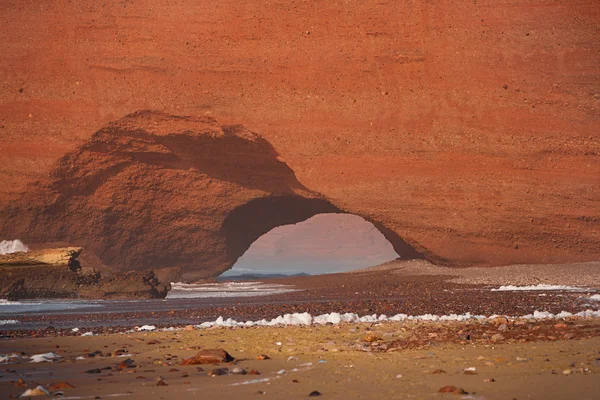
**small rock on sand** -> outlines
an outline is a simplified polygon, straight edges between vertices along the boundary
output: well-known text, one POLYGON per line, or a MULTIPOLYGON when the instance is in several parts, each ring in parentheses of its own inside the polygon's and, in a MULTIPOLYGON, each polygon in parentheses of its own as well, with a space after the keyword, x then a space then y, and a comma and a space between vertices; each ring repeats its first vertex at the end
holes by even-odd
POLYGON ((440 393, 450 393, 459 395, 462 394, 469 394, 464 389, 453 386, 444 386, 437 391, 440 393))
POLYGON ((183 362, 179 365, 187 365, 210 364, 216 364, 230 362, 234 360, 232 356, 223 349, 205 349, 199 351, 194 357, 183 360, 183 362))

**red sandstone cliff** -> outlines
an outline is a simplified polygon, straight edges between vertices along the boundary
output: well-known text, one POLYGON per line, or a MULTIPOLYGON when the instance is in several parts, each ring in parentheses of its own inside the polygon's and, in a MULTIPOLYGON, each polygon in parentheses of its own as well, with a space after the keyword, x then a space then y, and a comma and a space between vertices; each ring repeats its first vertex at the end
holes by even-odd
MULTIPOLYGON (((60 158, 85 146, 94 131, 138 109, 154 109, 177 115, 215 115, 221 124, 240 123, 263 136, 281 154, 300 182, 339 208, 381 222, 415 246, 456 263, 560 262, 600 259, 600 103, 600 37, 597 32, 600 10, 596 0, 497 1, 298 2, 195 2, 182 0, 164 4, 154 1, 87 3, 4 2, 0 7, 0 75, 4 77, 0 90, 0 203, 20 198, 28 183, 47 176, 60 158)), ((153 224, 154 218, 141 208, 147 197, 176 209, 182 199, 136 182, 134 164, 125 173, 130 194, 115 186, 109 200, 101 196, 97 203, 70 203, 85 231, 108 233, 103 260, 126 262, 137 268, 147 261, 133 233, 91 225, 114 226, 122 214, 153 224), (89 215, 89 208, 108 211, 89 215)), ((216 204, 226 208, 228 195, 215 198, 191 182, 184 204, 216 204)), ((179 251, 177 224, 167 234, 148 229, 150 235, 179 251)), ((192 213, 189 230, 216 229, 192 213)), ((26 221, 14 228, 1 220, 3 236, 12 239, 26 221)), ((97 168, 122 168, 113 158, 97 168)), ((61 238, 76 232, 75 228, 61 228, 61 238)), ((65 190, 87 184, 67 181, 65 190)), ((204 257, 188 262, 202 265, 204 257)), ((221 250, 214 242, 201 243, 221 250)))

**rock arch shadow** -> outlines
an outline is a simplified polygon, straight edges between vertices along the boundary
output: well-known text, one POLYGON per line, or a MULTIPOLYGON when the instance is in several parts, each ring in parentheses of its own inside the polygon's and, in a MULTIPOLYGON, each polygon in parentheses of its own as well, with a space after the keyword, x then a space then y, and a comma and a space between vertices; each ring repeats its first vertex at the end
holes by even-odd
MULTIPOLYGON (((316 198, 308 198, 297 196, 275 196, 255 199, 231 211, 225 220, 222 227, 222 233, 226 238, 228 260, 232 260, 230 267, 244 254, 257 239, 271 230, 279 226, 299 223, 319 214, 329 213, 350 214, 324 199, 316 198)), ((377 221, 355 214, 373 224, 391 244, 401 259, 421 259, 425 256, 416 250, 403 239, 393 231, 377 221)))

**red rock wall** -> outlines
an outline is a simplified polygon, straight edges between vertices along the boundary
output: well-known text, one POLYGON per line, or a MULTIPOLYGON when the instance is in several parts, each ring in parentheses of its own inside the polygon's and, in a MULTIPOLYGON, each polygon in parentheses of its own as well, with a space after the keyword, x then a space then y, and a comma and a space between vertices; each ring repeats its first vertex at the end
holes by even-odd
POLYGON ((32 1, 5 1, 0 4, 0 156, 1 202, 18 199, 28 183, 46 177, 59 158, 83 145, 102 125, 140 109, 153 109, 179 115, 214 115, 222 123, 241 123, 270 142, 303 185, 323 195, 337 207, 379 221, 418 248, 457 263, 500 264, 518 262, 556 262, 591 260, 600 258, 600 112, 600 34, 600 8, 596 0, 476 1, 405 1, 249 2, 231 1, 41 2, 32 1))

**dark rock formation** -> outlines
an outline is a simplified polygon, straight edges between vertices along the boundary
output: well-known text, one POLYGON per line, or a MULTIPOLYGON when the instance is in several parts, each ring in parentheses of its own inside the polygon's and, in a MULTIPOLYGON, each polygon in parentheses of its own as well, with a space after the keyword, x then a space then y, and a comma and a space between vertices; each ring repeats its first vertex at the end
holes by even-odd
POLYGON ((135 299, 164 298, 170 288, 170 284, 164 284, 159 281, 152 271, 111 274, 105 274, 88 266, 81 266, 78 257, 82 248, 69 248, 47 249, 23 253, 16 253, 5 255, 0 255, 0 298, 5 298, 9 300, 48 298, 107 299, 135 299))

